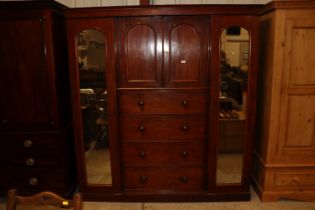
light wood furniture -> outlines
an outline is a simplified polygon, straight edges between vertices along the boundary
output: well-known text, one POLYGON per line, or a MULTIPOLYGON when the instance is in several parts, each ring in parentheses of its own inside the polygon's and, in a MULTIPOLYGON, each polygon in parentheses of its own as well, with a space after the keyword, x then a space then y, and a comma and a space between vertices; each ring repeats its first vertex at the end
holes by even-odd
POLYGON ((82 209, 82 205, 81 196, 79 193, 74 194, 73 199, 69 200, 62 197, 55 193, 47 191, 38 193, 33 195, 26 196, 20 195, 16 189, 12 189, 8 191, 7 202, 7 210, 25 209, 32 208, 38 208, 39 206, 44 207, 48 209, 67 209, 80 210, 82 209))
POLYGON ((315 51, 315 5, 313 1, 296 1, 280 2, 276 1, 267 5, 260 19, 261 38, 260 47, 260 71, 258 87, 259 91, 257 104, 258 108, 257 127, 257 140, 255 148, 255 159, 253 179, 255 188, 262 201, 273 201, 283 198, 289 198, 315 202, 315 61, 314 57, 315 51))

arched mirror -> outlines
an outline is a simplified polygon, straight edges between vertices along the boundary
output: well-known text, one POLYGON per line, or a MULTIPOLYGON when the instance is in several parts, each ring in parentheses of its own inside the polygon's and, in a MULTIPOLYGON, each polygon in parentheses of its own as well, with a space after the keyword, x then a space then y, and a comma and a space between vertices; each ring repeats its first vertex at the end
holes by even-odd
POLYGON ((112 184, 111 162, 110 160, 108 118, 108 103, 106 78, 105 59, 106 46, 103 33, 95 29, 88 29, 80 32, 76 37, 77 59, 77 64, 79 73, 80 97, 81 113, 84 149, 85 171, 87 184, 93 184, 108 185, 112 184))
POLYGON ((248 79, 250 46, 249 41, 250 40, 249 33, 246 29, 238 26, 225 28, 221 33, 220 38, 220 78, 219 111, 218 115, 219 127, 219 136, 217 160, 216 181, 217 184, 240 184, 242 180, 243 163, 245 148, 245 131, 247 114, 246 103, 248 84, 248 79))

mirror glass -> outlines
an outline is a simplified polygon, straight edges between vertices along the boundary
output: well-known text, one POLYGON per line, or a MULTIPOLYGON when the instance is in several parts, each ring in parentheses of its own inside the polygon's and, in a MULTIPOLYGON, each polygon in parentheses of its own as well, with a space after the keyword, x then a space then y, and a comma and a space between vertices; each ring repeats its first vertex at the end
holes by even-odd
POLYGON ((76 36, 79 75, 80 87, 80 96, 82 120, 85 161, 87 184, 111 184, 112 182, 108 130, 108 101, 106 83, 105 54, 105 42, 103 33, 94 29, 89 29, 81 32, 76 36))
POLYGON ((241 183, 242 179, 243 160, 245 141, 246 109, 246 104, 249 58, 249 34, 247 30, 241 27, 229 27, 222 31, 220 38, 220 76, 219 111, 218 115, 219 123, 219 136, 217 162, 216 179, 217 184, 230 184, 241 183))

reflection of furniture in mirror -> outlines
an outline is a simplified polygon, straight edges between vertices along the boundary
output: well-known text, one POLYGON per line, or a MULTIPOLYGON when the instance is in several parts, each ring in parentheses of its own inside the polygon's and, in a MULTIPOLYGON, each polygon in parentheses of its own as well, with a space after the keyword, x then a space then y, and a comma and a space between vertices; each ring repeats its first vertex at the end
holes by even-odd
POLYGON ((214 67, 218 69, 212 73, 212 76, 218 78, 216 89, 217 93, 213 97, 212 105, 217 111, 216 116, 212 115, 210 118, 214 121, 219 123, 213 125, 212 129, 214 136, 216 148, 215 157, 214 155, 216 169, 213 173, 215 178, 214 189, 219 190, 223 189, 240 190, 249 189, 250 175, 249 167, 251 156, 251 149, 253 133, 255 106, 255 85, 257 64, 255 62, 257 50, 255 43, 258 38, 255 36, 257 23, 255 18, 251 18, 238 16, 222 17, 214 17, 212 27, 214 31, 212 38, 221 40, 212 46, 217 58, 214 67))
POLYGON ((221 95, 219 99, 219 108, 220 110, 218 115, 219 121, 219 144, 217 160, 217 172, 216 176, 218 184, 237 183, 241 183, 242 179, 243 161, 244 149, 246 144, 245 137, 245 130, 247 114, 246 113, 246 101, 244 97, 247 93, 248 67, 244 71, 244 65, 248 66, 248 59, 244 60, 244 54, 248 55, 250 54, 248 44, 249 46, 250 37, 247 29, 241 27, 236 26, 226 28, 221 32, 220 39, 220 92, 221 95))
POLYGON ((139 201, 163 201, 234 200, 244 200, 249 199, 250 146, 252 131, 254 108, 255 59, 256 43, 256 7, 246 6, 234 6, 230 8, 221 8, 219 15, 212 14, 218 7, 181 6, 169 7, 158 7, 110 9, 84 9, 68 11, 69 40, 79 39, 79 48, 73 41, 69 43, 72 75, 72 94, 78 164, 78 173, 80 173, 80 189, 86 199, 117 199, 139 201), (102 171, 104 166, 111 168, 112 182, 91 181, 88 167, 93 164, 84 149, 84 133, 82 125, 84 120, 80 105, 80 89, 91 89, 93 94, 97 98, 97 87, 106 89, 107 93, 104 101, 98 101, 101 105, 109 110, 101 120, 91 120, 95 129, 100 124, 99 131, 108 130, 110 162, 98 157, 97 162, 102 164, 98 171, 104 175, 107 171, 102 171), (238 41, 228 37, 230 42, 239 42, 238 47, 239 56, 237 66, 225 64, 229 68, 221 71, 226 88, 221 90, 220 58, 220 49, 221 31, 231 25, 238 26, 242 33, 248 32, 247 39, 238 37, 238 41), (89 63, 88 46, 92 39, 85 39, 87 30, 97 30, 104 34, 104 57, 103 64, 105 71, 103 80, 97 80, 89 63), (226 171, 231 164, 236 168, 232 176, 226 176, 226 171), (223 176, 217 175, 217 165, 221 166, 223 176), (224 112, 224 118, 218 118, 221 105, 224 112), (85 51, 79 60, 77 50, 85 51), (244 114, 245 110, 253 114, 250 118, 244 114), (231 15, 231 10, 236 11, 237 15, 231 15))
POLYGON ((70 67, 72 91, 73 109, 74 132, 76 140, 77 165, 79 176, 80 190, 86 196, 100 190, 107 192, 119 187, 119 172, 117 167, 113 163, 117 162, 119 157, 116 150, 117 141, 115 140, 117 133, 115 126, 115 105, 116 101, 115 96, 115 76, 112 71, 114 70, 113 63, 114 58, 113 19, 68 19, 68 40, 72 40, 69 44, 69 58, 74 61, 70 67))
POLYGON ((8 189, 15 187, 23 194, 31 194, 41 191, 50 190, 65 196, 72 192, 76 184, 74 154, 71 120, 71 108, 67 64, 67 49, 65 23, 65 18, 62 14, 65 7, 55 2, 43 1, 8 2, 0 1, 0 26, 1 30, 0 41, 0 144, 0 195, 6 193, 8 189))
POLYGON ((255 146, 254 185, 258 194, 263 201, 275 201, 281 198, 287 198, 310 201, 315 201, 315 61, 314 57, 315 51, 315 8, 314 1, 304 1, 294 2, 289 1, 270 3, 264 14, 260 17, 261 31, 260 71, 258 87, 258 106, 259 110, 257 118, 257 142, 255 146))

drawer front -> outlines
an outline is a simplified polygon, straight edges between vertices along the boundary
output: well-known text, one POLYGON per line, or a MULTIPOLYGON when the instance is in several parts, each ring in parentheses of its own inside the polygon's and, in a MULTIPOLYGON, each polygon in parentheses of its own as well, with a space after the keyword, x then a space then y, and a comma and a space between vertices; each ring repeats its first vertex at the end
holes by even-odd
POLYGON ((204 140, 205 136, 206 125, 205 118, 201 117, 177 117, 179 118, 171 117, 166 117, 162 118, 158 117, 121 117, 120 124, 121 137, 123 141, 136 140, 161 140, 165 141, 172 140, 204 140))
POLYGON ((245 120, 219 120, 220 125, 220 129, 221 135, 228 136, 240 136, 245 135, 245 120))
POLYGON ((47 155, 48 154, 55 154, 57 150, 59 154, 61 152, 59 148, 63 148, 62 143, 62 135, 58 133, 0 133, 1 144, 0 151, 3 154, 10 154, 14 155, 27 154, 31 153, 47 155))
POLYGON ((124 175, 124 181, 125 189, 130 189, 141 190, 139 189, 148 190, 161 190, 165 189, 170 190, 203 190, 203 169, 198 167, 194 167, 192 168, 125 168, 124 175))
POLYGON ((122 143, 122 158, 124 166, 133 167, 167 166, 202 166, 204 162, 204 147, 202 143, 192 143, 188 142, 184 143, 170 143, 160 142, 150 143, 141 142, 137 143, 122 143))
POLYGON ((119 106, 121 115, 130 115, 139 114, 143 115, 166 114, 205 114, 207 105, 207 92, 178 92, 166 90, 165 91, 159 90, 160 91, 144 92, 137 92, 119 93, 119 106))
POLYGON ((315 171, 312 172, 308 171, 301 171, 299 172, 276 172, 274 175, 274 182, 275 186, 280 187, 299 187, 299 186, 303 187, 303 186, 315 188, 315 171))
POLYGON ((0 166, 10 166, 29 167, 34 168, 38 167, 49 166, 56 167, 64 164, 64 159, 62 156, 52 155, 46 154, 48 155, 40 155, 34 154, 30 152, 29 154, 23 153, 24 154, 14 155, 4 155, 0 154, 0 166))
POLYGON ((27 189, 27 191, 48 190, 57 189, 55 190, 61 189, 68 184, 67 179, 64 171, 60 168, 38 168, 34 169, 30 168, 5 167, 4 166, 5 172, 1 174, 1 181, 0 185, 4 188, 8 188, 17 187, 23 191, 25 191, 21 189, 27 189))

